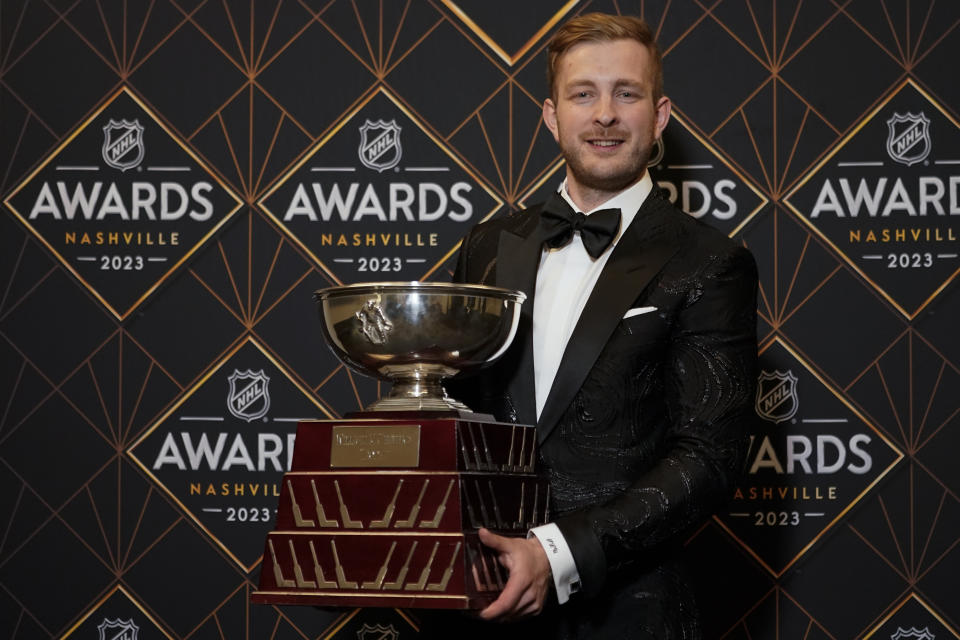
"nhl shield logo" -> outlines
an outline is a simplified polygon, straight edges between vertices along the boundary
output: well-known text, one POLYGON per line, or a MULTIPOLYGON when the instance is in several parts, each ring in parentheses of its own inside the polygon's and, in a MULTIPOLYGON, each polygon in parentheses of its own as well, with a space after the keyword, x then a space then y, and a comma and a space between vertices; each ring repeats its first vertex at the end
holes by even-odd
POLYGON ((922 630, 914 627, 906 630, 900 627, 898 627, 897 631, 889 637, 893 640, 935 640, 935 637, 926 626, 922 630))
POLYGON ((388 121, 380 120, 374 121, 366 120, 360 129, 359 159, 364 166, 382 172, 394 167, 399 163, 402 153, 400 138, 401 127, 393 120, 388 121))
POLYGON ((99 640, 138 640, 139 627, 133 623, 132 619, 128 620, 115 619, 117 620, 104 619, 102 623, 98 626, 99 636, 99 640))
POLYGON ((266 415, 270 407, 270 398, 268 386, 270 379, 262 369, 255 372, 248 369, 244 371, 235 370, 228 380, 230 388, 227 403, 230 413, 239 419, 250 422, 266 415))
POLYGON ((399 634, 392 625, 386 626, 378 625, 372 625, 365 623, 357 633, 358 640, 398 640, 399 634))
POLYGON ((107 165, 122 171, 137 167, 143 159, 144 155, 143 129, 138 120, 129 121, 124 119, 119 122, 111 119, 107 125, 103 127, 104 135, 102 150, 102 156, 107 165))
POLYGON ((910 166, 926 159, 931 150, 931 140, 929 130, 930 121, 922 111, 918 116, 911 113, 904 115, 895 112, 891 118, 887 120, 888 130, 888 137, 886 142, 887 152, 894 161, 910 166))
POLYGON ((770 372, 762 371, 758 379, 758 385, 756 401, 756 412, 763 418, 776 424, 788 420, 794 416, 798 410, 797 379, 789 370, 784 373, 778 371, 770 372))

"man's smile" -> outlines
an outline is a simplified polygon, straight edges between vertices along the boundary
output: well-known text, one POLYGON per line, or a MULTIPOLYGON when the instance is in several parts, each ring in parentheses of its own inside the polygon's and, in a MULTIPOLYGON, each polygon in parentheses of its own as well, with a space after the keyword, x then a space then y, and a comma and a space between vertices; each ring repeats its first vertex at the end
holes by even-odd
POLYGON ((622 139, 592 139, 587 141, 591 146, 601 148, 609 148, 616 147, 624 143, 622 139))

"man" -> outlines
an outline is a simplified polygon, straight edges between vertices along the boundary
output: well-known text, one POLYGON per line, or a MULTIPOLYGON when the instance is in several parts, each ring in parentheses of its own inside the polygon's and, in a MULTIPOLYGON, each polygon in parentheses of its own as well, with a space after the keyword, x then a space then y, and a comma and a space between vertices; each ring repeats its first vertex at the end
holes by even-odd
MULTIPOLYGON (((679 558, 684 539, 729 497, 743 462, 746 430, 752 418, 756 375, 756 269, 749 251, 676 209, 653 183, 645 165, 670 116, 670 100, 662 94, 661 57, 646 25, 638 18, 590 14, 572 20, 558 30, 548 46, 550 97, 543 104, 543 120, 562 150, 567 166, 565 184, 543 205, 477 225, 463 241, 454 280, 523 290, 528 297, 513 345, 492 368, 453 390, 472 408, 503 420, 537 425, 542 466, 551 484, 551 524, 535 529, 527 539, 500 537, 483 529, 480 539, 496 551, 511 575, 500 597, 478 616, 495 622, 527 618, 518 637, 601 638, 699 638, 695 604, 679 558)), ((507 625, 486 631, 509 636, 517 627, 507 625)))

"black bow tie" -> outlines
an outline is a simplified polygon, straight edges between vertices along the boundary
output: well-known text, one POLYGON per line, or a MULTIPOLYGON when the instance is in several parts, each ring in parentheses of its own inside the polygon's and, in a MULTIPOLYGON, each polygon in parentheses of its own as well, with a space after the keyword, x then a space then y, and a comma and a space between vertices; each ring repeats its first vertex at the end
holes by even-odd
POLYGON ((539 224, 543 242, 551 248, 563 247, 572 240, 574 232, 580 232, 582 242, 587 252, 593 259, 597 259, 612 243, 619 229, 621 221, 620 209, 605 209, 596 211, 588 215, 575 211, 557 191, 543 205, 539 224))

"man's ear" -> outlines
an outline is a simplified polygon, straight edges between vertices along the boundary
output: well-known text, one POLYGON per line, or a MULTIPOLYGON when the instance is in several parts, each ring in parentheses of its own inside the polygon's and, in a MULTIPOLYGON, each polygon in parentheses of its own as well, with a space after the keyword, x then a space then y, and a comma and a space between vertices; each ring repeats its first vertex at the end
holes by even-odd
POLYGON ((552 98, 548 98, 543 102, 542 115, 543 121, 554 137, 555 141, 559 142, 556 111, 556 106, 552 98))
POLYGON ((671 111, 671 102, 669 98, 665 96, 662 96, 655 105, 656 119, 655 134, 654 139, 659 139, 669 120, 671 111))

